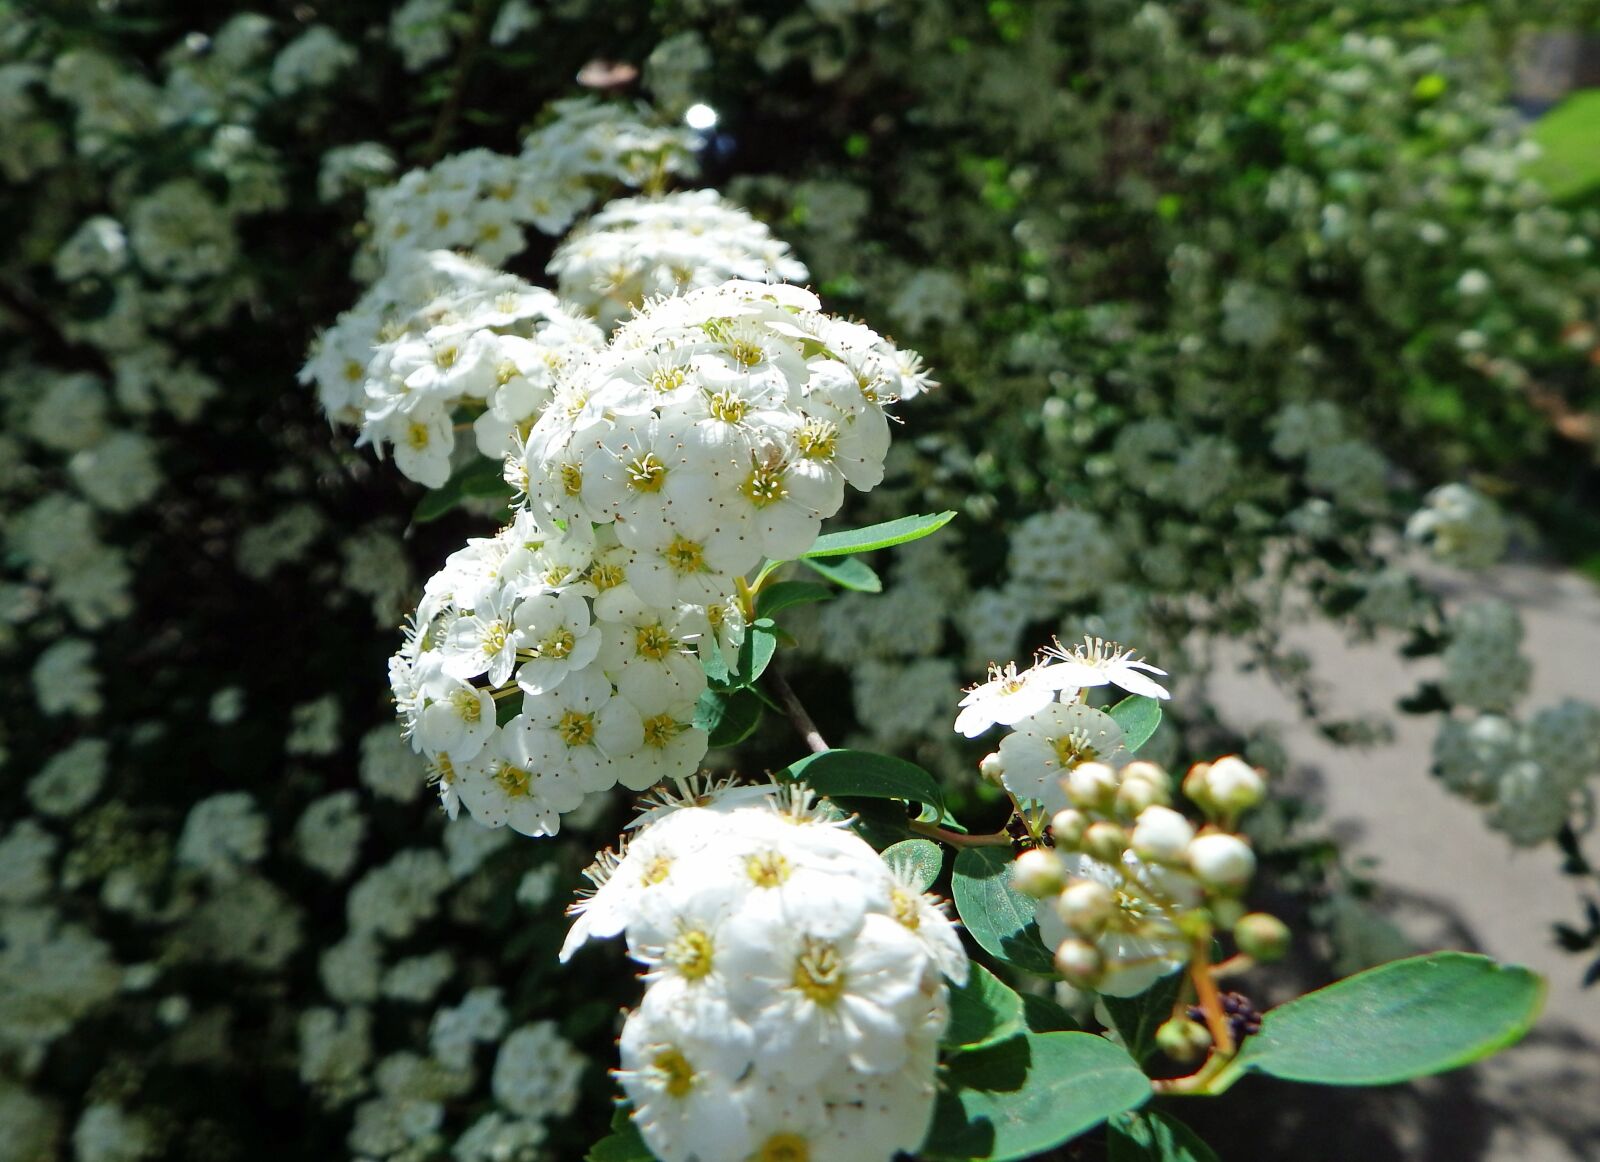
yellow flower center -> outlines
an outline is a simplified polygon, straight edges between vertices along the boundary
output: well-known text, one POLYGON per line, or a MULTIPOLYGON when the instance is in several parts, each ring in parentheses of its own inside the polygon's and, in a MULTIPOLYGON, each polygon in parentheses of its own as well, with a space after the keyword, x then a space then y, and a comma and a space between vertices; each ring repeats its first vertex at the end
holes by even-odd
POLYGON ((528 771, 507 762, 502 762, 495 771, 493 778, 507 796, 514 798, 520 798, 528 796, 531 790, 532 774, 528 771))
POLYGON ((671 633, 658 623, 639 627, 636 631, 636 655, 656 661, 661 661, 676 649, 676 641, 671 633))
POLYGON ((761 346, 752 340, 738 337, 727 345, 726 350, 730 358, 740 367, 747 370, 761 363, 765 357, 765 353, 761 346))
POLYGON ((471 724, 475 724, 480 721, 482 712, 481 702, 475 689, 459 688, 450 695, 450 702, 464 722, 471 724))
POLYGON ((746 859, 746 871, 751 881, 758 887, 767 888, 777 887, 788 879, 791 869, 789 861, 782 853, 774 849, 749 855, 746 859))
POLYGON ((686 378, 686 369, 682 367, 661 367, 652 372, 649 379, 649 385, 655 391, 663 394, 676 390, 682 386, 686 378))
POLYGON ((665 958, 684 977, 690 980, 701 980, 713 970, 713 942, 707 934, 698 930, 689 930, 681 933, 670 942, 665 951, 665 958))
POLYGON ((669 714, 664 712, 643 720, 644 744, 660 749, 665 748, 677 735, 683 727, 669 714))
POLYGON ((414 450, 421 451, 429 446, 431 442, 431 432, 427 425, 412 421, 408 426, 406 432, 407 443, 414 450))
POLYGON ((787 496, 787 489, 784 482, 784 474, 781 467, 762 465, 754 467, 741 488, 741 492, 756 507, 761 508, 781 500, 787 496))
POLYGON ((559 478, 563 489, 568 496, 576 496, 580 493, 582 486, 582 471, 576 464, 564 463, 559 467, 559 478))
POLYGON ((615 564, 606 564, 596 563, 590 570, 589 579, 595 586, 597 590, 603 591, 615 587, 623 582, 625 576, 623 568, 615 564))
POLYGON ((920 927, 920 910, 917 905, 917 900, 911 893, 902 888, 896 887, 891 894, 891 912, 894 919, 908 929, 915 930, 920 927))
POLYGON ((802 455, 807 459, 827 461, 834 459, 839 434, 837 426, 833 422, 813 418, 806 421, 796 433, 796 441, 802 455))
POLYGON ((652 1062, 653 1068, 662 1076, 665 1090, 673 1098, 683 1098, 692 1090, 695 1080, 695 1075, 691 1065, 680 1051, 675 1048, 667 1048, 658 1052, 652 1062))
POLYGON ((575 647, 575 636, 566 626, 555 630, 540 643, 539 650, 540 656, 559 660, 568 657, 575 647))
POLYGON ((834 943, 807 937, 796 959, 792 983, 804 996, 817 1004, 829 1007, 835 1004, 844 993, 846 984, 842 960, 834 943))
POLYGON ((703 547, 700 543, 689 540, 680 533, 675 535, 672 541, 664 551, 663 557, 669 568, 681 575, 707 572, 703 547))
POLYGON ((809 1145, 803 1137, 792 1133, 781 1133, 768 1138, 753 1158, 751 1162, 810 1162, 810 1154, 809 1145))
POLYGON ((708 411, 713 418, 725 423, 735 424, 741 422, 748 410, 748 401, 729 390, 711 394, 708 405, 708 411))
POLYGON ((663 882, 670 873, 672 862, 670 857, 663 855, 655 856, 646 868, 642 878, 643 882, 648 885, 654 885, 663 882))
POLYGON ((652 493, 660 491, 664 484, 667 468, 652 451, 630 461, 626 468, 628 486, 635 491, 652 493))
POLYGON ((557 726, 557 733, 569 748, 588 745, 592 742, 595 732, 594 714, 568 710, 562 717, 557 726))
POLYGON ((1062 769, 1067 770, 1085 762, 1098 761, 1099 753, 1085 734, 1079 731, 1074 731, 1064 735, 1050 738, 1046 740, 1053 750, 1062 769))

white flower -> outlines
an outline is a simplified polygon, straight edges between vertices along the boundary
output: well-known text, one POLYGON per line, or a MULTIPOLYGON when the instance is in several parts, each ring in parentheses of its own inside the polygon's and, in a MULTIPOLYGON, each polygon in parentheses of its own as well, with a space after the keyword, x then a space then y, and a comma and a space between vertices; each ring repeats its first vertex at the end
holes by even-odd
POLYGON ((1003 668, 990 664, 988 681, 970 688, 960 702, 962 709, 955 722, 955 731, 969 738, 975 738, 996 724, 1013 725, 1035 714, 1054 701, 1060 691, 1083 684, 1071 681, 1072 671, 1059 666, 1037 665, 1019 672, 1013 662, 1003 668))
POLYGON ((1129 759, 1120 728, 1109 715, 1080 704, 1068 705, 1055 703, 1016 724, 1016 730, 1001 742, 999 750, 1003 784, 1016 795, 1039 802, 1052 812, 1068 806, 1060 778, 1082 762, 1094 762, 1120 766, 1129 759))
POLYGON ((615 696, 610 680, 594 669, 574 673, 557 691, 526 701, 524 715, 515 720, 526 733, 526 747, 532 763, 547 772, 571 773, 585 792, 605 791, 615 785, 622 770, 646 739, 640 711, 626 698, 615 696))
POLYGON ((735 999, 752 1010, 751 1024, 759 1044, 763 1071, 779 1074, 798 1084, 812 1083, 844 1065, 870 1074, 901 1068, 908 1054, 904 1027, 919 995, 923 963, 918 942, 903 925, 884 915, 867 915, 856 930, 837 934, 835 916, 819 913, 810 900, 787 897, 757 897, 728 927, 725 960, 735 999))
POLYGON ((514 831, 531 836, 551 835, 559 831, 561 814, 575 809, 582 803, 585 793, 581 776, 571 769, 562 771, 540 768, 542 755, 520 715, 497 732, 492 745, 469 763, 453 764, 456 778, 451 788, 477 821, 491 827, 510 826, 514 831))
POLYGON ((1082 645, 1063 647, 1057 642, 1045 650, 1045 657, 1057 660, 1057 668, 1063 669, 1062 680, 1065 685, 1088 688, 1111 684, 1137 695, 1159 699, 1170 698, 1169 692, 1145 674, 1166 675, 1164 671, 1135 658, 1135 651, 1122 649, 1119 644, 1086 636, 1082 645))
MULTIPOLYGON (((1124 856, 1125 877, 1111 866, 1083 855, 1065 854, 1061 858, 1070 882, 1087 879, 1110 890, 1117 901, 1109 922, 1093 941, 1104 962, 1103 974, 1095 984, 1095 991, 1112 996, 1135 996, 1184 963, 1189 955, 1189 944, 1168 916, 1172 912, 1199 902, 1198 887, 1182 873, 1145 864, 1130 852, 1124 856)), ((1073 934, 1058 915, 1054 898, 1040 901, 1035 912, 1043 941, 1052 949, 1073 934)))
POLYGON ((683 1045, 679 1026, 639 1010, 629 1015, 620 1038, 621 1067, 616 1076, 634 1109, 635 1121, 655 1156, 666 1162, 745 1162, 752 1143, 742 1104, 731 1099, 730 1089, 737 1076, 717 1071, 694 1047, 683 1045))
POLYGON ((517 607, 515 619, 516 637, 521 647, 533 652, 517 671, 517 685, 529 695, 543 695, 559 690, 569 676, 582 670, 593 662, 601 647, 602 633, 591 621, 588 604, 581 593, 570 589, 559 592, 539 594, 525 598, 517 607))
POLYGON ((495 703, 489 692, 441 673, 423 687, 428 704, 419 716, 413 735, 416 744, 428 755, 448 751, 454 761, 466 761, 476 756, 496 730, 495 703))

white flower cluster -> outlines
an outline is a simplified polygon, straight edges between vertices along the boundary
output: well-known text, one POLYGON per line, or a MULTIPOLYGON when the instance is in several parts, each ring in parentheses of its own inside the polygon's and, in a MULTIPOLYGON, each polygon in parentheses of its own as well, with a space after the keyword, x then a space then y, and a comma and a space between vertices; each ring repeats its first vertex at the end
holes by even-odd
POLYGON ((1488 823, 1519 846, 1533 846, 1551 839, 1576 815, 1586 782, 1600 772, 1600 709, 1570 699, 1536 713, 1526 724, 1497 713, 1484 713, 1470 719, 1446 718, 1434 746, 1435 769, 1450 790, 1488 807, 1488 823))
POLYGON ((901 354, 867 328, 820 314, 816 297, 793 287, 734 282, 654 303, 619 331, 609 345, 555 380, 555 398, 510 464, 529 501, 498 537, 473 542, 428 583, 412 631, 390 667, 393 689, 412 744, 434 763, 448 808, 464 800, 475 818, 535 836, 555 833, 560 816, 618 783, 635 790, 694 771, 708 743, 693 717, 706 681, 695 650, 735 652, 743 636, 743 612, 733 594, 739 578, 765 555, 781 561, 803 553, 842 502, 846 482, 864 490, 879 482, 889 437, 885 403, 923 385, 901 354))
POLYGON ((480 453, 496 460, 513 450, 513 434, 525 435, 551 398, 559 371, 601 344, 603 337, 594 324, 568 313, 550 292, 447 250, 402 255, 318 341, 301 373, 301 382, 316 383, 321 403, 332 420, 361 426, 360 444, 392 448, 397 468, 409 478, 436 489, 449 479, 457 411, 477 412, 472 424, 480 453))
POLYGON ((1506 522, 1497 505, 1475 489, 1461 483, 1450 483, 1434 489, 1427 496, 1425 506, 1410 517, 1405 526, 1408 538, 1427 544, 1432 553, 1444 562, 1464 568, 1481 569, 1494 564, 1504 553, 1508 537, 1506 522))
POLYGON ((948 1021, 948 980, 964 983, 968 960, 938 901, 925 895, 801 789, 718 788, 656 813, 617 856, 607 852, 589 873, 598 890, 573 908, 578 915, 561 954, 565 960, 589 938, 625 934, 630 954, 644 966, 645 996, 623 1025, 619 1078, 645 1142, 662 1162, 740 1162, 752 1158, 827 1159, 831 1162, 882 1162, 921 1145, 933 1110, 938 1040, 948 1021))
POLYGON ((561 297, 610 328, 650 299, 735 280, 802 283, 810 276, 805 266, 789 255, 789 245, 773 237, 767 227, 711 189, 678 192, 660 197, 614 200, 569 236, 556 251, 546 271, 558 278, 561 297))
MULTIPOLYGON (((548 235, 560 235, 612 185, 639 188, 675 175, 692 175, 694 138, 688 129, 656 125, 647 110, 582 98, 552 104, 553 120, 526 138, 522 153, 514 157, 479 148, 451 155, 430 168, 409 171, 392 186, 370 192, 367 216, 379 261, 385 265, 406 250, 468 249, 485 262, 496 264, 524 249, 526 225, 548 235)), ((358 260, 359 269, 376 274, 370 254, 358 260)))
POLYGON ((1531 663, 1520 651, 1523 634, 1521 619, 1514 607, 1498 598, 1474 601, 1451 613, 1446 620, 1448 642, 1443 651, 1444 674, 1441 681, 1441 689, 1452 704, 1485 711, 1507 711, 1526 691, 1531 678, 1531 663))
POLYGON ((743 626, 736 611, 671 606, 646 608, 630 592, 620 560, 626 555, 607 528, 594 532, 582 521, 562 531, 524 511, 497 537, 473 540, 430 579, 404 646, 390 662, 391 682, 405 731, 433 767, 446 808, 453 814, 462 801, 480 823, 537 836, 557 833, 561 815, 578 809, 587 797, 621 785, 639 791, 665 778, 691 775, 706 750, 707 735, 694 724, 695 704, 707 684, 692 643, 712 634, 712 617, 720 624, 723 648, 736 651, 743 626))
POLYGON ((1248 842, 1231 830, 1239 814, 1258 803, 1265 792, 1261 773, 1234 755, 1193 767, 1182 783, 1186 795, 1202 807, 1211 821, 1201 830, 1172 805, 1172 779, 1159 765, 1138 759, 1118 769, 1101 762, 1080 762, 1060 781, 1069 806, 1055 813, 1049 826, 1054 848, 1037 847, 1020 856, 1013 869, 1018 888, 1038 899, 1036 916, 1044 942, 1054 949, 1056 967, 1073 986, 1115 996, 1134 996, 1188 960, 1198 937, 1209 940, 1194 922, 1205 914, 1233 927, 1243 946, 1260 920, 1246 916, 1237 901, 1254 875, 1255 859, 1248 842))

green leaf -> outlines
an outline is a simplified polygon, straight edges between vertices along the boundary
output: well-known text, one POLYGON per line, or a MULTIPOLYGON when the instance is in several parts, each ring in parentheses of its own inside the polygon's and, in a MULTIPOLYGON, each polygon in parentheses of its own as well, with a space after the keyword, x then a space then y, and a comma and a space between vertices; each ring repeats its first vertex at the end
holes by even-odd
POLYGON ((747 689, 726 690, 706 690, 696 704, 694 725, 708 733, 708 745, 711 749, 733 746, 750 736, 756 728, 762 716, 763 708, 761 700, 747 689))
POLYGON ((803 781, 819 794, 829 796, 899 799, 927 804, 943 811, 942 796, 932 775, 918 766, 897 758, 863 751, 832 749, 800 759, 781 772, 780 777, 796 781, 803 781))
POLYGON ((901 866, 909 871, 913 886, 919 891, 926 892, 933 884, 942 870, 943 860, 943 849, 936 843, 928 839, 912 838, 894 843, 880 853, 886 864, 901 866))
POLYGON ((827 586, 813 582, 789 580, 777 582, 760 590, 757 599, 757 612, 764 617, 771 617, 780 611, 800 604, 829 600, 834 594, 827 586))
POLYGON ((928 536, 948 524, 956 515, 953 510, 931 515, 911 515, 864 528, 827 534, 819 537, 805 554, 803 558, 826 557, 867 552, 902 544, 928 536))
POLYGON ((511 488, 503 479, 501 463, 482 458, 475 458, 454 473, 444 485, 425 494, 418 503, 412 518, 417 523, 425 523, 435 520, 456 508, 465 500, 471 498, 503 498, 509 506, 512 495, 511 488))
POLYGON ((1116 1030, 1131 1055, 1142 1065, 1156 1051, 1155 1032, 1171 1016, 1178 992, 1184 982, 1184 973, 1180 970, 1170 973, 1157 981, 1143 993, 1132 997, 1101 996, 1102 1000, 1116 1030))
POLYGON ((928 1159, 987 1159, 997 1162, 1030 1158, 1080 1135, 1114 1115, 1143 1104, 1151 1094, 1149 1081, 1121 1048, 1100 1037, 1078 1031, 1020 1035, 986 1049, 958 1054, 950 1061, 930 1131, 921 1153, 928 1159))
POLYGON ((872 593, 882 593, 882 582, 875 572, 863 562, 849 557, 837 559, 802 559, 804 564, 841 587, 853 591, 872 593))
POLYGON ((1521 966, 1504 965, 1482 955, 1442 952, 1397 961, 1366 971, 1268 1011, 1259 1033, 1249 1038, 1230 1069, 1256 1071, 1283 1079, 1333 1085, 1380 1085, 1404 1081, 1470 1064, 1516 1042, 1528 1031, 1542 1008, 1546 986, 1540 976, 1521 966))
POLYGON ((1052 955, 1042 943, 1034 917, 1034 901, 1016 891, 1011 882, 1009 848, 973 847, 962 850, 955 859, 952 882, 954 899, 961 921, 980 946, 1001 961, 1037 974, 1055 975, 1052 955))
POLYGON ((1081 1027, 1068 1011, 1049 998, 1024 992, 1022 998, 1027 1028, 1032 1033, 1042 1033, 1060 1031, 1076 1031, 1081 1027))
POLYGON ((943 1045, 970 1051, 1001 1042, 1027 1031, 1023 999, 981 965, 972 962, 967 985, 950 989, 950 1020, 942 1040, 943 1045))
POLYGON ((1162 719, 1162 710, 1158 700, 1143 696, 1130 695, 1111 707, 1108 712, 1122 731, 1127 749, 1134 753, 1149 740, 1159 726, 1162 719))
POLYGON ((1220 1162, 1217 1154, 1198 1137, 1193 1130, 1171 1115, 1160 1109, 1146 1109, 1138 1112, 1121 1114, 1111 1120, 1108 1130, 1108 1162, 1220 1162))
POLYGON ((655 1157, 645 1144, 625 1108, 619 1108, 613 1116, 611 1126, 612 1132, 593 1146, 585 1156, 585 1162, 655 1162, 655 1157))
POLYGON ((768 617, 759 618, 748 626, 738 654, 738 678, 741 685, 753 685, 770 663, 776 651, 777 641, 774 633, 775 623, 768 617))

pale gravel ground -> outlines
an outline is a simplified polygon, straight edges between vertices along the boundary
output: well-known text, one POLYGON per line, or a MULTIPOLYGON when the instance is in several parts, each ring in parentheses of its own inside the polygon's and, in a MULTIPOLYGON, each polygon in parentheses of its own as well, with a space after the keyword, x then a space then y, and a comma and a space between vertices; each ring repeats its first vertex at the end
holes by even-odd
MULTIPOLYGON (((1498 1162, 1562 1162, 1600 1158, 1600 985, 1585 991, 1578 981, 1587 960, 1562 952, 1552 940, 1551 922, 1579 920, 1573 882, 1559 873, 1555 849, 1516 850, 1484 826, 1481 810, 1451 795, 1428 772, 1436 719, 1393 713, 1395 702, 1438 671, 1437 658, 1408 662, 1397 657, 1392 643, 1351 645, 1333 630, 1318 626, 1296 631, 1292 640, 1314 657, 1317 672, 1328 684, 1327 704, 1335 717, 1364 713, 1387 714, 1397 729, 1392 743, 1363 752, 1335 748, 1297 718, 1291 704, 1262 676, 1219 671, 1211 691, 1233 726, 1278 723, 1293 761, 1311 770, 1325 811, 1323 825, 1345 838, 1348 857, 1370 856, 1378 862, 1374 877, 1402 902, 1393 916, 1421 947, 1467 947, 1529 965, 1546 976, 1550 989, 1545 1014, 1527 1043, 1480 1068, 1480 1099, 1502 1113, 1481 1157, 1498 1162)), ((1600 591, 1581 578, 1526 565, 1506 565, 1452 590, 1463 597, 1490 594, 1508 599, 1522 612, 1527 632, 1524 646, 1536 660, 1532 691, 1518 711, 1541 708, 1567 697, 1600 698, 1600 591)), ((1592 858, 1600 848, 1591 838, 1592 858)))

